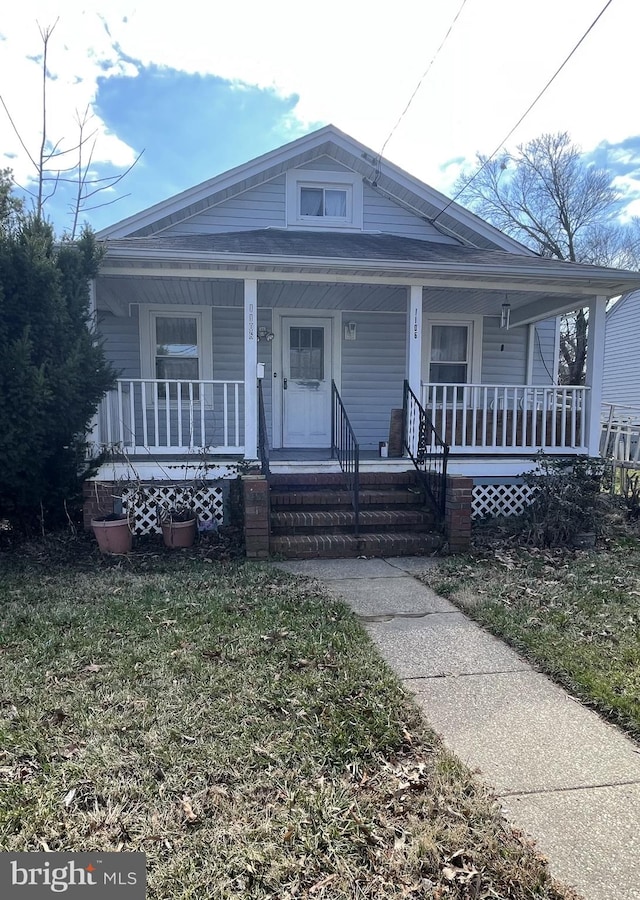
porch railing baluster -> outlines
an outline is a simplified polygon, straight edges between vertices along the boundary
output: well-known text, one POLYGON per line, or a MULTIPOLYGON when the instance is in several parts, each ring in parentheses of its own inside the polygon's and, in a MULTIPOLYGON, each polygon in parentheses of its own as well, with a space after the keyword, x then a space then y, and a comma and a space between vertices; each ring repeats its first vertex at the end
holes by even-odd
POLYGON ((129 450, 166 454, 174 452, 185 452, 207 447, 214 453, 240 453, 244 449, 240 442, 240 421, 241 391, 245 382, 234 380, 184 381, 176 379, 118 379, 115 388, 104 397, 100 413, 104 429, 104 445, 109 446, 120 446, 129 450), (213 418, 217 390, 223 391, 218 420, 213 418))
POLYGON ((584 420, 587 407, 588 387, 578 386, 556 386, 432 383, 423 383, 421 387, 422 406, 429 415, 433 426, 454 452, 491 454, 523 452, 534 453, 543 448, 548 452, 566 450, 584 454, 585 426, 584 420))

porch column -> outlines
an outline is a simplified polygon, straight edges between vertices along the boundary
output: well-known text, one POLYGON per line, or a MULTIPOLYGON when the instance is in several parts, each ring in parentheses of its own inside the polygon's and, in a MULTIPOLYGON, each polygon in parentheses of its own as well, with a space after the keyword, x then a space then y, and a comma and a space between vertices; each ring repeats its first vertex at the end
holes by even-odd
POLYGON ((411 285, 408 291, 406 357, 406 377, 410 387, 418 399, 421 400, 422 348, 422 295, 423 289, 421 285, 411 285))
POLYGON ((587 406, 587 413, 585 437, 589 456, 594 457, 599 455, 601 428, 602 384, 604 362, 606 298, 599 296, 594 298, 588 307, 588 334, 586 372, 585 384, 590 388, 587 406))
POLYGON ((257 459, 257 306, 257 280, 245 278, 244 283, 244 429, 245 459, 257 459))

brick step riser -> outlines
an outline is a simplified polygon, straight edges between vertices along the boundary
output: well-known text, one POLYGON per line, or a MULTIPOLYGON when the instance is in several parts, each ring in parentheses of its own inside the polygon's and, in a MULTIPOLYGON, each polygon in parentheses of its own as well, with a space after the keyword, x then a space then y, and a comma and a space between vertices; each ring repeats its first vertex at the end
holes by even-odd
MULTIPOLYGON (((272 490, 303 490, 324 488, 333 489, 343 489, 345 484, 345 476, 337 473, 327 474, 283 474, 270 476, 270 486, 272 490)), ((413 485, 417 483, 417 476, 413 472, 391 473, 364 473, 360 472, 360 487, 374 486, 378 487, 387 486, 394 488, 401 486, 413 485)))
MULTIPOLYGON (((328 506, 338 508, 352 505, 352 494, 345 492, 315 492, 297 493, 285 494, 277 493, 270 496, 271 508, 292 509, 297 508, 306 510, 312 507, 326 508, 328 506)), ((422 508, 424 504, 420 495, 414 492, 368 492, 360 492, 360 507, 367 506, 386 508, 402 505, 422 508)))
MULTIPOLYGON (((318 535, 327 534, 331 535, 348 534, 353 535, 355 526, 351 525, 306 525, 284 526, 272 526, 271 531, 272 536, 297 535, 318 535)), ((398 527, 394 525, 382 525, 377 523, 373 525, 360 525, 360 534, 377 533, 382 533, 393 535, 398 532, 398 527)), ((434 529, 428 526, 409 524, 402 524, 402 531, 418 534, 430 534, 434 529)))
MULTIPOLYGON (((345 511, 306 511, 302 512, 284 512, 271 514, 271 533, 285 533, 290 529, 302 530, 343 529, 348 531, 353 529, 355 522, 355 514, 345 511)), ((433 530, 435 523, 434 517, 421 511, 405 510, 383 510, 377 511, 363 510, 360 516, 360 525, 362 529, 387 531, 393 529, 400 531, 428 531, 433 530)))
POLYGON ((378 534, 369 538, 365 535, 358 537, 343 535, 333 536, 329 535, 309 537, 304 536, 272 538, 271 553, 287 559, 324 558, 352 558, 360 556, 379 557, 427 554, 437 551, 442 545, 442 539, 437 535, 420 535, 408 534, 382 535, 378 534))

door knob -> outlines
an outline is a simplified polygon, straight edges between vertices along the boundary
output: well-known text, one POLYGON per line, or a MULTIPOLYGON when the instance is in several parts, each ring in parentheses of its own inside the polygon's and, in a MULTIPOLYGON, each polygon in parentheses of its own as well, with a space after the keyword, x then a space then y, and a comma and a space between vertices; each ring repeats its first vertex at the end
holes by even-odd
POLYGON ((283 380, 283 389, 286 390, 287 390, 288 386, 288 381, 286 377, 283 380))

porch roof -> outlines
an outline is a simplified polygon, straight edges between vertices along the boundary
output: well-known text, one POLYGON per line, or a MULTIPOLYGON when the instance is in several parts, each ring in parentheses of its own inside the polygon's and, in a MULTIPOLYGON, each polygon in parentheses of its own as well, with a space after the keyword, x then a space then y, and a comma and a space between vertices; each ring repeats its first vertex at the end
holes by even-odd
POLYGON ((104 269, 117 268, 135 261, 143 265, 153 263, 166 268, 193 268, 194 264, 214 271, 240 269, 256 273, 285 271, 349 274, 355 276, 388 274, 399 284, 405 279, 412 281, 443 282, 456 277, 471 282, 515 281, 520 289, 525 280, 543 285, 553 294, 559 289, 582 295, 616 296, 640 287, 640 273, 550 259, 498 250, 488 250, 430 242, 380 233, 337 233, 268 228, 240 232, 118 239, 106 242, 107 254, 104 269))
POLYGON ((126 276, 134 280, 142 278, 220 279, 363 285, 421 286, 446 309, 494 316, 501 302, 508 301, 511 307, 511 326, 523 325, 584 307, 597 296, 612 298, 640 288, 640 273, 562 261, 498 250, 487 250, 425 241, 379 233, 338 233, 272 228, 228 233, 124 238, 105 242, 106 254, 99 276, 126 276))

